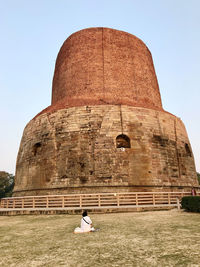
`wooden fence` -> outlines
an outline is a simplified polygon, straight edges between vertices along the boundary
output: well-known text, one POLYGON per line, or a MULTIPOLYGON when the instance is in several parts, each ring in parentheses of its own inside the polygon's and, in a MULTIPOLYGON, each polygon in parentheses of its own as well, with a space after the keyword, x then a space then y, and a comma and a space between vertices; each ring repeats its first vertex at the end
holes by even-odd
POLYGON ((191 194, 190 192, 132 192, 130 193, 107 193, 85 194, 79 194, 57 195, 35 196, 16 197, 6 198, 1 199, 0 206, 0 210, 9 209, 14 209, 41 210, 45 209, 58 210, 72 210, 89 209, 112 208, 126 208, 149 207, 179 207, 181 198, 191 194))

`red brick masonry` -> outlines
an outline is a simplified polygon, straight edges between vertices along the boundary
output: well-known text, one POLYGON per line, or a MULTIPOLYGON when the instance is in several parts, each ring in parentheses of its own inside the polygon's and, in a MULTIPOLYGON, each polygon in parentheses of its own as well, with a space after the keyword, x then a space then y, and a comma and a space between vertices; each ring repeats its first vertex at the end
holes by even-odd
POLYGON ((152 59, 151 53, 143 42, 135 36, 125 32, 106 28, 91 28, 82 30, 73 34, 66 40, 61 48, 57 58, 53 81, 52 98, 52 105, 41 113, 55 111, 59 109, 76 106, 111 104, 120 104, 132 106, 151 108, 158 110, 162 110, 162 104, 157 80, 152 59))

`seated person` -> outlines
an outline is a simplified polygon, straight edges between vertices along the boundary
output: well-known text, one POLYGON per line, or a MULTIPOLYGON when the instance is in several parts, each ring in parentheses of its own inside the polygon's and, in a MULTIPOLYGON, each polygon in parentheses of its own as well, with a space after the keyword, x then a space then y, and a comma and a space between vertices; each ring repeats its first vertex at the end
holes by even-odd
POLYGON ((95 231, 94 227, 92 227, 92 222, 89 216, 87 216, 87 211, 84 211, 82 215, 81 224, 81 228, 79 227, 75 228, 74 233, 79 233, 90 232, 95 231))

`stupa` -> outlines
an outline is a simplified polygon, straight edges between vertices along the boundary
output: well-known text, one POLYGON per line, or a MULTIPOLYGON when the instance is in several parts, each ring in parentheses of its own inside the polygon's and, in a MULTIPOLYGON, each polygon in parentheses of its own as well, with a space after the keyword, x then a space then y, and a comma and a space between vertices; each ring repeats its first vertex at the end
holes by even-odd
POLYGON ((198 185, 193 154, 186 130, 181 120, 163 109, 159 88, 150 51, 144 43, 132 34, 108 28, 89 28, 74 33, 66 40, 61 48, 57 58, 53 80, 51 105, 34 117, 27 125, 24 131, 17 158, 14 196, 80 193, 113 192, 152 191, 172 191, 187 190, 198 185))

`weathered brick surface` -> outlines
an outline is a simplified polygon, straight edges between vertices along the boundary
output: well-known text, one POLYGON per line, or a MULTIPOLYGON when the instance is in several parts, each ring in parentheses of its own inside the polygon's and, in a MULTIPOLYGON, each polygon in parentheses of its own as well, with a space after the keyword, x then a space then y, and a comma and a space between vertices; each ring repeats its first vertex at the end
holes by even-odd
POLYGON ((89 106, 77 107, 60 110, 51 114, 42 114, 30 122, 25 129, 18 155, 16 176, 15 195, 28 194, 38 194, 82 192, 94 192, 156 190, 168 190, 187 189, 192 186, 198 186, 192 152, 184 125, 179 119, 169 113, 142 108, 116 105, 101 105, 97 106, 89 106), (123 151, 116 147, 116 137, 122 132, 130 138, 131 148, 127 148, 123 151), (35 143, 40 145, 35 152, 35 143), (25 189, 29 191, 20 192, 25 189))
POLYGON ((187 190, 193 186, 198 186, 193 155, 184 125, 180 120, 173 115, 163 110, 156 76, 150 51, 141 40, 131 34, 107 28, 92 28, 83 30, 72 35, 65 41, 58 55, 54 74, 52 94, 52 104, 36 116, 25 128, 18 155, 16 170, 15 195, 24 195, 47 194, 108 192, 119 191, 168 190, 187 190), (128 146, 124 149, 117 148, 120 138, 116 143, 116 137, 122 134, 128 136, 123 141, 128 146))
POLYGON ((70 106, 94 105, 99 104, 121 104, 139 106, 157 109, 162 109, 161 99, 156 76, 150 51, 142 41, 133 35, 124 32, 106 28, 90 28, 78 32, 70 36, 64 43, 59 53, 57 58, 53 82, 52 104, 59 104, 56 102, 61 102, 65 107, 70 106))

